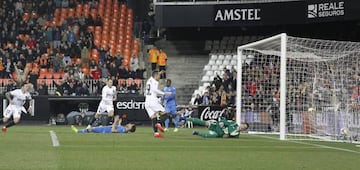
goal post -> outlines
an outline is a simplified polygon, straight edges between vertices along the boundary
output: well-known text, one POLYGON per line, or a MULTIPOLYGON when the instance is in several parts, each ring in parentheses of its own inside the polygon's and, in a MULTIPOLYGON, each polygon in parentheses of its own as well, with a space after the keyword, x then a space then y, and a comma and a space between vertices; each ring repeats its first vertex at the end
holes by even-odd
POLYGON ((332 141, 345 140, 358 140, 360 125, 359 115, 360 109, 360 43, 339 41, 335 41, 293 37, 283 33, 278 35, 238 47, 237 78, 236 90, 237 94, 236 117, 237 123, 246 122, 250 124, 250 131, 260 133, 278 133, 280 140, 328 140, 332 141))

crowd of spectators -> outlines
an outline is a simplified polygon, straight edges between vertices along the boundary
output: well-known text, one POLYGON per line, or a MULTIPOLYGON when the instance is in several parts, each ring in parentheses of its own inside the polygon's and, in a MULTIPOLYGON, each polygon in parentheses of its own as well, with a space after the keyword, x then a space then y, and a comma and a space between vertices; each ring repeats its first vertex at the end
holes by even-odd
MULTIPOLYGON (((98 26, 102 24, 100 16, 94 18, 87 16, 68 18, 60 25, 55 26, 51 24, 54 16, 54 12, 56 8, 75 8, 76 3, 88 3, 91 9, 97 6, 96 1, 88 0, 45 0, 41 1, 29 0, 8 0, 1 2, 0 15, 0 78, 16 80, 8 84, 13 86, 13 82, 18 85, 26 81, 33 83, 39 94, 47 94, 46 90, 50 84, 57 87, 57 92, 62 95, 89 95, 89 93, 98 94, 98 89, 101 89, 102 83, 99 82, 92 84, 85 80, 100 80, 108 78, 114 79, 117 84, 117 79, 143 79, 144 67, 140 67, 137 55, 130 58, 130 68, 127 66, 122 66, 123 57, 119 54, 111 57, 109 51, 94 45, 94 36, 92 32, 88 30, 88 26, 98 26), (61 80, 49 83, 45 83, 45 81, 38 80, 41 69, 45 69, 55 73, 61 73, 61 80), (89 58, 92 49, 96 49, 99 53, 99 57, 98 61, 89 58), (96 89, 89 92, 89 88, 96 89), (28 13, 28 17, 24 16, 28 13), (37 82, 41 82, 38 86, 37 82)), ((134 92, 139 89, 140 84, 136 84, 137 87, 131 87, 135 84, 127 84, 126 90, 123 89, 123 85, 116 86, 124 92, 134 92)))
POLYGON ((196 94, 195 98, 192 104, 197 105, 212 105, 231 106, 235 106, 236 84, 237 76, 237 72, 235 68, 233 66, 230 70, 226 67, 224 67, 222 72, 218 73, 216 73, 216 76, 210 84, 210 85, 205 88, 205 92, 201 97, 200 94, 196 94))

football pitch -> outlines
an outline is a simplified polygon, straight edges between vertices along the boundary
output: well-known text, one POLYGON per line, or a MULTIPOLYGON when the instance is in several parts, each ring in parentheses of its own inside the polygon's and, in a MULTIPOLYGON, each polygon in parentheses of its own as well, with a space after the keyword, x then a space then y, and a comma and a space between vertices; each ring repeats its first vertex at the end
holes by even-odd
MULTIPOLYGON (((8 133, 0 133, 0 169, 8 170, 15 169, 23 170, 28 169, 38 170, 42 169, 57 170, 95 170, 125 169, 134 170, 138 169, 145 170, 171 170, 176 169, 187 170, 192 169, 197 170, 202 169, 207 170, 258 169, 273 170, 292 169, 309 169, 313 170, 328 169, 360 169, 360 148, 354 144, 346 143, 315 142, 305 141, 279 141, 276 136, 252 135, 244 134, 238 139, 206 139, 191 135, 193 129, 181 129, 176 134, 171 130, 165 134, 165 138, 161 139, 154 138, 150 127, 138 127, 136 132, 132 134, 77 134, 72 131, 69 126, 16 126, 8 129, 8 133), (54 131, 60 145, 55 148, 49 131, 54 131)), ((203 127, 196 130, 207 131, 203 127)))

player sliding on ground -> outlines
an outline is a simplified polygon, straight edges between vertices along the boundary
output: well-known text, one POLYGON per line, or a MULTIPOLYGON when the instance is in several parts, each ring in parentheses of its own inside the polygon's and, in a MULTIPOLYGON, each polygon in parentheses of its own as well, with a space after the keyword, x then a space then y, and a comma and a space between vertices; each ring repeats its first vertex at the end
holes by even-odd
POLYGON ((29 91, 33 86, 32 84, 28 83, 23 85, 22 85, 21 89, 17 89, 6 93, 6 97, 9 102, 9 104, 6 108, 3 114, 3 119, 0 120, 0 123, 6 123, 4 127, 2 128, 2 132, 6 132, 8 128, 16 124, 20 123, 21 114, 22 112, 29 113, 33 112, 31 106, 33 105, 29 91), (23 105, 26 103, 26 100, 30 100, 30 105, 26 112, 26 110, 23 105), (13 120, 10 120, 11 117, 13 117, 13 120))
POLYGON ((158 128, 161 132, 165 132, 161 125, 165 120, 167 117, 167 115, 164 108, 160 103, 158 96, 163 96, 165 95, 170 97, 171 93, 165 93, 158 89, 158 82, 160 78, 160 72, 158 71, 153 71, 152 75, 153 76, 148 79, 146 83, 145 100, 145 108, 152 122, 152 125, 154 133, 154 137, 159 138, 163 138, 162 134, 158 133, 158 128))
POLYGON ((207 133, 195 131, 194 130, 193 135, 197 135, 206 138, 238 138, 240 134, 240 131, 243 131, 249 128, 249 127, 248 123, 244 123, 240 124, 240 126, 235 122, 231 120, 224 120, 216 121, 212 120, 208 121, 204 121, 200 119, 196 118, 187 118, 187 120, 199 125, 208 127, 208 131, 207 133))
POLYGON ((103 126, 91 127, 91 126, 84 129, 79 129, 79 130, 74 126, 72 124, 71 128, 74 132, 79 133, 123 133, 134 132, 136 131, 136 127, 135 125, 130 123, 125 125, 126 126, 121 126, 121 119, 116 122, 114 122, 112 126, 103 126))

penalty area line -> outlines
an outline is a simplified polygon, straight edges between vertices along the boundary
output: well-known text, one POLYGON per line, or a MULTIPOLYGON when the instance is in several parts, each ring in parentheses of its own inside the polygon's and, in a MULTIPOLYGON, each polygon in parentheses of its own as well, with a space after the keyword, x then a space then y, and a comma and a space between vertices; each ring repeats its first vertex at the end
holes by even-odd
POLYGON ((52 142, 52 146, 55 147, 59 147, 60 145, 60 143, 56 134, 54 131, 49 131, 52 142))

